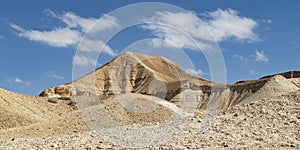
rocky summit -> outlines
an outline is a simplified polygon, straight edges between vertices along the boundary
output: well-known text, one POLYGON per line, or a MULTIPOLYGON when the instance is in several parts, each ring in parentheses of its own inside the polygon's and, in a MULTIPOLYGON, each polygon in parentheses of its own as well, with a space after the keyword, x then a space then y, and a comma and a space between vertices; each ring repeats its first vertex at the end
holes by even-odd
POLYGON ((293 71, 269 75, 256 80, 241 81, 226 85, 214 82, 195 76, 190 75, 177 64, 163 57, 152 56, 127 51, 94 71, 70 83, 46 89, 37 97, 28 96, 0 89, 0 149, 132 149, 136 148, 151 149, 252 149, 300 149, 300 71, 293 71), (176 125, 178 120, 185 122, 176 125))

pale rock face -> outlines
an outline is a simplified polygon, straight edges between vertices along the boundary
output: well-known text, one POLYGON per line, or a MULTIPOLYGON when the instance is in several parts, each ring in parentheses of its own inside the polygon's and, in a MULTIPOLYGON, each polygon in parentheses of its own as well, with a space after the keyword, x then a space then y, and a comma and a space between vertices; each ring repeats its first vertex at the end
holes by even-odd
POLYGON ((44 90, 39 96, 44 97, 54 98, 63 97, 73 97, 73 93, 70 86, 66 85, 61 85, 56 87, 55 87, 44 90))

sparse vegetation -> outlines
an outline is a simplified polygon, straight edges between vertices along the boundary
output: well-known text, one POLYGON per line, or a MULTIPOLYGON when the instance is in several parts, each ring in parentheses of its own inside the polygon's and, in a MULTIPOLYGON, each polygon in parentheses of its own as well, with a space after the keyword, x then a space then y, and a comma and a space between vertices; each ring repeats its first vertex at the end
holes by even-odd
POLYGON ((71 100, 71 98, 67 97, 60 97, 57 99, 62 100, 71 100))

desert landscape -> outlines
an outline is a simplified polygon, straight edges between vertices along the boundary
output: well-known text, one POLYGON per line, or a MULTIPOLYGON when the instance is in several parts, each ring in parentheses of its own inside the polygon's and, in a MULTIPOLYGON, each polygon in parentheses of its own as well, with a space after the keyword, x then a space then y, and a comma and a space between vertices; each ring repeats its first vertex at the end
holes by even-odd
POLYGON ((0 88, 0 149, 137 149, 250 149, 300 149, 300 71, 292 71, 265 76, 255 80, 240 81, 233 84, 224 85, 191 75, 185 71, 177 64, 163 57, 146 55, 141 53, 125 52, 94 71, 70 83, 46 89, 38 96, 30 96, 12 92, 0 88))

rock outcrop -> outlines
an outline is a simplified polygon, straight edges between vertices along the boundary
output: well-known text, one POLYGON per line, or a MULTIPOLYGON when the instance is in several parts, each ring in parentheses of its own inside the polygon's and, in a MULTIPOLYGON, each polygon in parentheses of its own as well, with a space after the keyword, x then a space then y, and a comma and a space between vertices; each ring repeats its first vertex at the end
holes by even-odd
POLYGON ((61 85, 56 87, 55 87, 44 90, 43 92, 39 94, 39 96, 44 97, 48 97, 52 98, 55 97, 53 98, 62 97, 73 97, 73 93, 71 89, 71 86, 69 85, 61 85))

